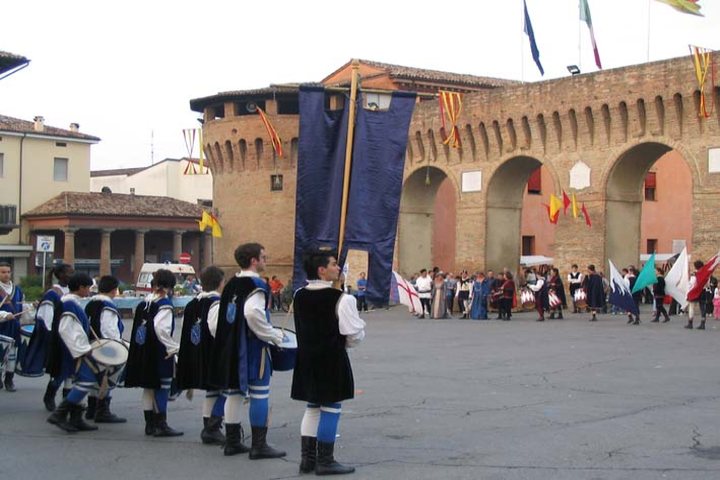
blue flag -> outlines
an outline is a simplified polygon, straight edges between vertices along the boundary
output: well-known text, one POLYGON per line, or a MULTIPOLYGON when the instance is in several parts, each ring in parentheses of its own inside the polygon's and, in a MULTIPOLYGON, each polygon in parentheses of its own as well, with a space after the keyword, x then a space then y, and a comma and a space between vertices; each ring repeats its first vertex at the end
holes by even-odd
POLYGON ((639 315, 639 309, 633 298, 629 287, 624 280, 611 260, 609 260, 610 272, 610 287, 611 289, 608 300, 611 304, 615 305, 624 311, 639 315))
MULTIPOLYGON (((393 92, 389 109, 374 111, 362 108, 362 95, 358 96, 353 144, 353 156, 343 252, 339 253, 339 262, 343 264, 348 249, 368 251, 368 279, 366 298, 373 303, 387 303, 389 295, 405 158, 409 126, 415 103, 415 93, 393 92)), ((328 246, 334 248, 338 247, 340 211, 343 184, 345 143, 347 138, 348 102, 342 111, 325 111, 325 93, 322 87, 300 87, 300 128, 297 182, 294 287, 299 288, 305 284, 305 274, 302 268, 302 252, 307 249, 328 246)))
POLYGON ((541 74, 544 75, 544 70, 540 61, 540 55, 535 38, 533 29, 525 0, 523 0, 524 8, 524 32, 528 35, 529 39, 532 56, 541 74))

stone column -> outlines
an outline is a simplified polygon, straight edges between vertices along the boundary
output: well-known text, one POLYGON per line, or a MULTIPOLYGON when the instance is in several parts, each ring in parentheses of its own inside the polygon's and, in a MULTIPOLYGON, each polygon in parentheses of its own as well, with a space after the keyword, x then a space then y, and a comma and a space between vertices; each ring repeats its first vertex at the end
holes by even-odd
POLYGON ((212 264, 212 250, 213 246, 212 237, 210 233, 202 233, 202 247, 201 270, 212 264))
POLYGON ((99 272, 101 276, 107 275, 111 275, 111 234, 114 229, 102 229, 101 232, 100 259, 100 263, 99 272))
POLYGON ((179 262, 179 258, 182 251, 182 240, 183 230, 175 230, 173 233, 173 262, 179 262))
POLYGON ((64 246, 63 259, 64 263, 69 265, 74 266, 75 258, 75 234, 78 229, 70 228, 63 229, 64 235, 64 246))
POLYGON ((149 231, 146 229, 139 229, 135 231, 135 242, 133 278, 133 283, 136 282, 143 264, 145 261, 145 234, 149 231))

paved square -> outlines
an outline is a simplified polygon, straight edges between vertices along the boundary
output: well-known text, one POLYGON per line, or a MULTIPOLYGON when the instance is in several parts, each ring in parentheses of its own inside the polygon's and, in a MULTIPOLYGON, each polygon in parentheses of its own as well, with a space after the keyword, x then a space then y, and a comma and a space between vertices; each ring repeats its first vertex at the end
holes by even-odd
MULTIPOLYGON (((626 326, 624 316, 603 315, 598 323, 587 322, 587 315, 569 315, 567 319, 536 323, 534 312, 515 315, 512 321, 420 320, 408 316, 403 306, 364 315, 368 322, 366 341, 351 353, 358 392, 355 399, 344 403, 336 452, 338 461, 358 466, 354 479, 430 479, 443 478, 492 479, 720 479, 720 385, 718 381, 720 322, 708 320, 708 331, 684 330, 684 319, 675 316, 669 324, 650 324, 647 311, 640 326, 626 326)), ((98 432, 70 435, 45 422, 47 414, 40 403, 46 380, 17 378, 18 393, 0 392, 0 478, 96 479, 100 478, 151 479, 271 479, 296 477, 299 459, 299 423, 305 406, 289 399, 290 372, 277 372, 272 383, 270 443, 289 452, 285 460, 250 461, 246 456, 224 457, 220 448, 200 445, 201 394, 190 403, 184 396, 169 405, 169 425, 185 431, 185 436, 170 440, 144 437, 139 390, 118 390, 113 401, 113 411, 130 419, 125 425, 101 425, 98 432)), ((285 317, 274 316, 274 324, 286 323, 285 317)))

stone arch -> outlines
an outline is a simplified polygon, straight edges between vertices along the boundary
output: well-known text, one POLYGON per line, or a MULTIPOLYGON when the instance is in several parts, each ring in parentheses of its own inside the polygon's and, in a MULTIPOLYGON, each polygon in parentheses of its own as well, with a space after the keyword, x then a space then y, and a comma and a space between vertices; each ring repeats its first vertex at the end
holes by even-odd
MULTIPOLYGON (((672 176, 677 180, 688 178, 689 188, 684 191, 685 199, 691 208, 694 186, 698 180, 697 172, 686 153, 679 149, 674 149, 671 142, 658 143, 660 142, 640 142, 620 153, 607 171, 604 183, 605 193, 605 250, 604 261, 606 266, 609 258, 615 265, 638 265, 640 253, 645 253, 645 248, 641 246, 643 201, 645 197, 644 181, 652 166, 671 152, 675 152, 681 158, 686 170, 672 166, 672 176)), ((685 228, 689 247, 692 240, 692 209, 677 207, 663 215, 663 221, 670 225, 676 225, 682 220, 672 221, 672 215, 679 215, 675 219, 689 219, 689 226, 685 228)), ((670 246, 659 246, 661 253, 669 253, 670 246)))
POLYGON ((432 166, 423 166, 408 174, 403 185, 398 228, 398 270, 408 276, 422 268, 435 265, 450 270, 454 269, 456 236, 456 207, 458 199, 458 188, 452 178, 442 169, 432 166))
MULTIPOLYGON (((486 203, 486 226, 485 268, 497 271, 507 267, 514 271, 518 269, 521 250, 521 220, 524 194, 529 177, 537 168, 543 166, 542 162, 535 158, 527 156, 516 156, 505 161, 497 168, 488 181, 486 203)), ((556 174, 551 172, 555 184, 556 174)))

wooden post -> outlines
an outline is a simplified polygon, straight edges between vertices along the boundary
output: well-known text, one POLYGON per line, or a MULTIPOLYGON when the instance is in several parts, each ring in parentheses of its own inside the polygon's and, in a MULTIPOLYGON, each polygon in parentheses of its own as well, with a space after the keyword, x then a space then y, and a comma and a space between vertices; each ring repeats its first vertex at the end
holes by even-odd
POLYGON ((346 147, 342 197, 340 217, 340 221, 338 247, 338 261, 341 257, 344 241, 344 233, 346 221, 350 179, 352 164, 352 155, 354 132, 356 103, 358 84, 359 60, 353 58, 352 65, 350 99, 346 147))

